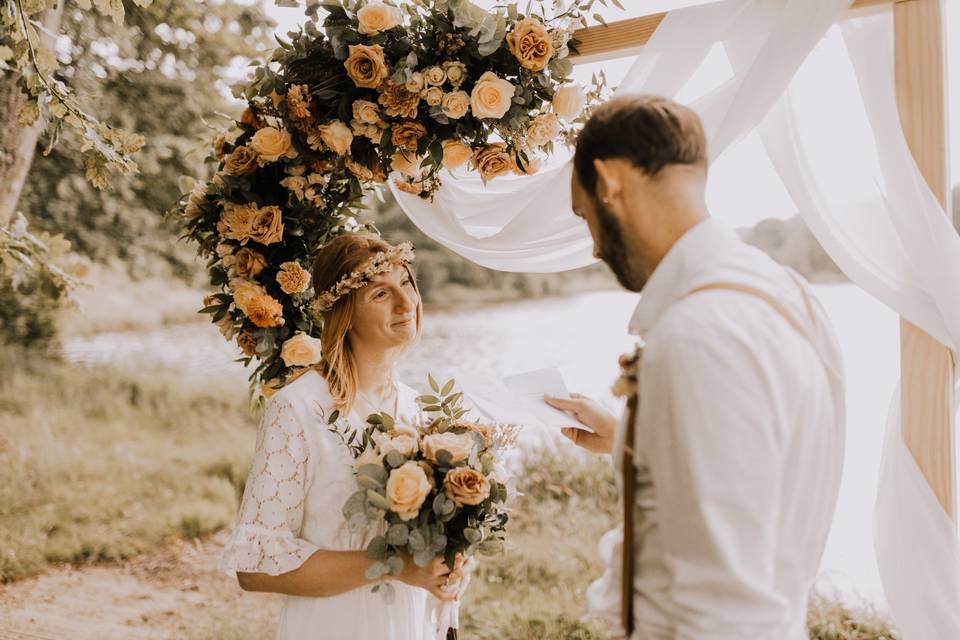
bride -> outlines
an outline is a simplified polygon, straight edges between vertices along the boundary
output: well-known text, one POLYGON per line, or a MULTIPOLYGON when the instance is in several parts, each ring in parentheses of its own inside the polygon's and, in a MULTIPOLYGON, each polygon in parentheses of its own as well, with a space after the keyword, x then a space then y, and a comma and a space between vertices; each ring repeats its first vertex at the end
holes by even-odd
POLYGON ((274 394, 268 402, 260 423, 255 454, 234 530, 221 561, 222 569, 236 576, 243 590, 286 594, 276 638, 294 640, 313 638, 372 640, 424 640, 433 636, 430 595, 444 602, 458 598, 463 589, 444 588, 462 581, 465 569, 457 567, 455 576, 439 557, 423 569, 406 557, 402 574, 371 582, 363 575, 372 562, 363 550, 377 532, 351 533, 340 509, 357 487, 353 471, 354 460, 338 436, 330 431, 325 417, 337 409, 353 427, 362 425, 366 416, 383 410, 412 425, 416 414, 416 392, 396 379, 395 363, 419 336, 422 310, 418 288, 410 264, 414 256, 409 245, 392 246, 377 237, 347 234, 331 241, 320 252, 314 263, 315 309, 323 314, 322 358, 316 366, 274 394), (384 579, 395 581, 395 598, 391 603, 371 588, 384 579))

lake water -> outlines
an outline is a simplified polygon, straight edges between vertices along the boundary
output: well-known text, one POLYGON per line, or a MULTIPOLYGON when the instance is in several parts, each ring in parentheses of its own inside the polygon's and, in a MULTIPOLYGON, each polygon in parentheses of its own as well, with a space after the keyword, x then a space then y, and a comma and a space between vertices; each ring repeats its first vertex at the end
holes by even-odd
MULTIPOLYGON (((637 299, 636 294, 610 291, 434 313, 426 310, 421 341, 401 367, 400 376, 418 388, 424 385, 428 370, 439 379, 464 371, 499 376, 549 366, 559 366, 569 389, 594 397, 613 410, 620 407, 608 390, 618 371, 617 356, 631 348, 632 342, 625 327, 637 299)), ((848 599, 864 598, 882 607, 884 602, 873 552, 871 521, 887 409, 899 375, 898 316, 853 284, 816 286, 817 293, 833 319, 844 351, 848 380, 848 433, 845 468, 837 513, 822 565, 821 590, 835 590, 848 599)), ((236 377, 240 391, 245 392, 247 371, 234 360, 238 355, 212 325, 204 323, 144 332, 114 333, 69 340, 64 349, 69 361, 143 368, 147 366, 176 367, 186 375, 236 377)))

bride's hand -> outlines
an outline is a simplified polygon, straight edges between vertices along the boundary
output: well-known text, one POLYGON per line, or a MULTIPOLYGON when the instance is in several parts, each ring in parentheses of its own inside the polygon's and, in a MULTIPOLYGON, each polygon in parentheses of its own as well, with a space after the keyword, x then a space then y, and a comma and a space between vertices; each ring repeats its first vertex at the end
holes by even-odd
POLYGON ((469 585, 473 571, 479 562, 475 558, 463 555, 458 553, 456 557, 455 568, 449 575, 443 588, 446 593, 452 593, 457 601, 460 599, 466 591, 469 585))
POLYGON ((575 393, 568 399, 545 396, 544 401, 549 405, 555 408, 569 413, 582 424, 592 429, 594 434, 577 428, 562 428, 563 435, 584 449, 597 453, 612 453, 613 440, 617 424, 617 419, 596 402, 584 396, 575 393))
POLYGON ((396 578, 406 584, 425 589, 442 601, 455 600, 457 594, 445 592, 444 587, 447 582, 450 570, 445 563, 443 556, 437 556, 425 567, 418 566, 410 555, 403 555, 404 568, 396 578))

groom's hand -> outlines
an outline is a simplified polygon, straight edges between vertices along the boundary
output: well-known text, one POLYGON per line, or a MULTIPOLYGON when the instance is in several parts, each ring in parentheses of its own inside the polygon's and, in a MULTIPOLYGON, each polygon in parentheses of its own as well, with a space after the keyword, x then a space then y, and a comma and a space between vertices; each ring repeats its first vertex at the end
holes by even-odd
POLYGON ((577 428, 565 428, 561 430, 564 436, 571 440, 578 446, 595 453, 611 453, 613 448, 613 439, 617 424, 617 419, 596 402, 584 396, 575 393, 568 399, 545 396, 544 401, 549 405, 555 408, 569 413, 580 423, 592 429, 594 434, 577 428))

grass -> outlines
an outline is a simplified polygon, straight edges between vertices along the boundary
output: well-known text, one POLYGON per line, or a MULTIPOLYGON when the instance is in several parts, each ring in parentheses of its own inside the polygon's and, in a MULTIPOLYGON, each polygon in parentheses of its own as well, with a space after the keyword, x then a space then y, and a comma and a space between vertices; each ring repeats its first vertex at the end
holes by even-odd
POLYGON ((26 354, 0 350, 0 426, 0 583, 36 574, 48 564, 120 560, 151 549, 172 536, 195 537, 220 529, 232 520, 251 448, 252 419, 245 409, 245 390, 206 384, 197 387, 166 372, 121 373, 110 369, 82 369, 59 363, 31 359, 26 354))
MULTIPOLYGON (((0 510, 0 581, 7 582, 35 575, 51 565, 113 562, 163 549, 173 540, 202 536, 226 526, 233 518, 251 454, 254 422, 245 407, 245 390, 215 381, 184 380, 168 372, 122 372, 106 368, 84 369, 66 364, 32 359, 22 352, 0 351, 0 510)), ((602 627, 586 617, 584 590, 602 572, 596 553, 597 541, 616 519, 619 509, 609 464, 598 458, 572 458, 544 448, 527 457, 519 465, 520 491, 509 526, 510 539, 505 554, 482 560, 462 607, 462 638, 473 640, 597 640, 608 637, 602 627)), ((209 618, 185 627, 183 636, 198 640, 251 640, 271 634, 276 608, 249 610, 249 601, 231 584, 217 582, 218 604, 207 611, 209 618)), ((896 638, 884 616, 865 608, 848 608, 829 598, 814 596, 807 621, 812 640, 886 640, 896 638)))

